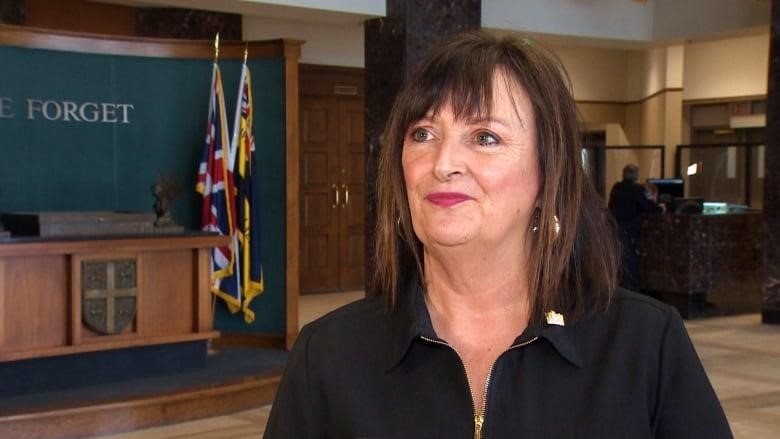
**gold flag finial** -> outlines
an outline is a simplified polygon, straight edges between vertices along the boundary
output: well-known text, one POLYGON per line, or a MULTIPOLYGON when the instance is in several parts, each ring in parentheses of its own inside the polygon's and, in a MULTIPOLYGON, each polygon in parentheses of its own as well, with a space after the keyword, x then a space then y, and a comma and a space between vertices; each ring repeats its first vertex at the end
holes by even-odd
POLYGON ((248 55, 248 43, 245 43, 245 47, 244 54, 243 63, 246 64, 248 55))
POLYGON ((217 33, 216 36, 214 43, 215 52, 215 56, 214 61, 216 63, 218 59, 219 53, 219 33, 217 33))

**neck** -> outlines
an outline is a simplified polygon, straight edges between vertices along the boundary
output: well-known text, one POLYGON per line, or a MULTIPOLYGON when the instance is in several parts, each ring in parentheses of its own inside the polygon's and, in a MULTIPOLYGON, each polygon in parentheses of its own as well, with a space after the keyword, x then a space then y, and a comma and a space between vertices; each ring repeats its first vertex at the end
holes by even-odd
POLYGON ((507 250, 487 252, 476 249, 435 248, 425 249, 424 258, 426 289, 429 303, 439 315, 467 317, 494 316, 498 314, 527 315, 528 295, 527 257, 521 252, 509 250, 517 246, 507 246, 507 250))

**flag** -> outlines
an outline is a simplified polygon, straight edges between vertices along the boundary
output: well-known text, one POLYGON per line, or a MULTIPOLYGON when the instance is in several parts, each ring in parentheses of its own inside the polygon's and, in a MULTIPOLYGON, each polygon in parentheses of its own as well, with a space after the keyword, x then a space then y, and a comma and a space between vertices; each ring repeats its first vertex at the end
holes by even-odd
POLYGON ((241 73, 231 148, 231 160, 237 195, 236 199, 237 249, 237 280, 243 299, 242 309, 246 323, 254 322, 254 313, 250 308, 251 301, 264 291, 263 273, 260 261, 259 242, 259 228, 257 228, 257 212, 252 194, 253 174, 253 160, 255 145, 252 131, 253 115, 253 106, 251 86, 251 76, 248 67, 244 63, 241 73))
POLYGON ((235 190, 234 181, 229 164, 229 151, 228 136, 223 89, 219 67, 215 61, 213 69, 204 153, 199 168, 196 190, 202 195, 202 207, 201 224, 204 231, 216 232, 222 235, 232 237, 228 246, 215 247, 212 252, 212 267, 211 292, 225 300, 230 311, 235 313, 240 310, 242 302, 241 293, 234 279, 236 236, 235 190))

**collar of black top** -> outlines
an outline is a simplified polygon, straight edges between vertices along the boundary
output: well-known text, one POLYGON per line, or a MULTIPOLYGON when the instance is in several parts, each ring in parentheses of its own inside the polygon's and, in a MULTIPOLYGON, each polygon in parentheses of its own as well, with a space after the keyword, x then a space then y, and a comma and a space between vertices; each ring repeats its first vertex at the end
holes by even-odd
MULTIPOLYGON (((428 310, 425 304, 422 289, 417 280, 409 281, 398 299, 396 308, 391 312, 388 338, 389 346, 387 362, 388 370, 393 369, 402 362, 412 343, 424 337, 445 342, 438 337, 433 328, 428 310)), ((523 333, 516 338, 514 344, 523 344, 537 337, 541 340, 546 340, 558 353, 565 360, 578 367, 583 367, 581 348, 577 340, 576 323, 563 326, 541 322, 532 322, 523 333)))

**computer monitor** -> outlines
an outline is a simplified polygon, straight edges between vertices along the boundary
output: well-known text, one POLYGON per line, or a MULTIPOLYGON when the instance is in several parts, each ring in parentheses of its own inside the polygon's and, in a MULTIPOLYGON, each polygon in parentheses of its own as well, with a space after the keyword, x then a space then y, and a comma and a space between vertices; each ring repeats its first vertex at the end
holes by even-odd
POLYGON ((671 202, 675 198, 681 198, 685 196, 684 185, 684 180, 676 178, 649 178, 646 183, 655 185, 658 190, 658 197, 659 201, 671 202))
POLYGON ((657 202, 664 205, 666 209, 666 212, 672 212, 674 199, 684 197, 684 180, 680 178, 651 178, 646 180, 648 184, 652 184, 657 187, 658 191, 657 202))

